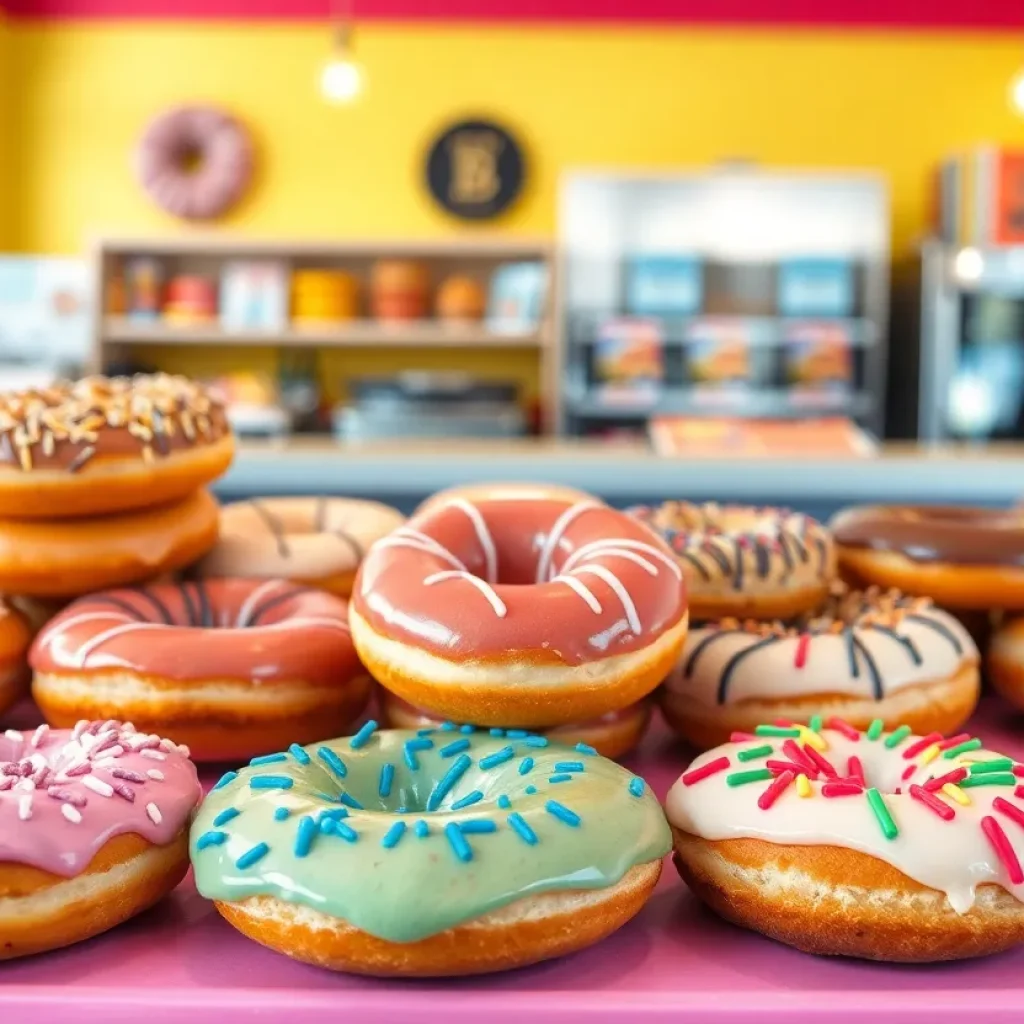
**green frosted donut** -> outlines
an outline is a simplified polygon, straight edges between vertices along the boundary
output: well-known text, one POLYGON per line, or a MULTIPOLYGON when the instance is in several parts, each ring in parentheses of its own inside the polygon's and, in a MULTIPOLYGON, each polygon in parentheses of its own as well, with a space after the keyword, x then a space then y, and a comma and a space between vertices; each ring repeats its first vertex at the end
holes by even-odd
POLYGON ((392 943, 412 943, 494 911, 530 894, 604 889, 618 883, 632 868, 659 860, 671 849, 671 836, 660 805, 643 781, 581 744, 574 749, 519 730, 478 731, 448 723, 437 729, 378 731, 370 722, 357 735, 254 759, 250 766, 224 776, 203 804, 192 828, 191 853, 197 887, 204 897, 229 904, 262 894, 309 907, 392 943))

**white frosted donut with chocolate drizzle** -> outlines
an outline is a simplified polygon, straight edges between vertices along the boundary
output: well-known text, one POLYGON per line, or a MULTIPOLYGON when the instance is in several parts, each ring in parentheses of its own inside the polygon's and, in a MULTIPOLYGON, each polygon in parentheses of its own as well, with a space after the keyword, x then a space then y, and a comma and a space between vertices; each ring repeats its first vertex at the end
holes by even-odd
POLYGON ((935 607, 926 599, 869 591, 836 594, 822 613, 793 626, 726 619, 691 631, 679 662, 661 689, 662 708, 673 729, 702 749, 725 741, 733 732, 750 732, 758 723, 779 718, 805 723, 815 714, 839 715, 859 728, 878 718, 889 726, 901 723, 925 732, 954 730, 972 714, 980 692, 979 653, 971 637, 955 618, 935 607))
POLYGON ((836 573, 836 558, 830 533, 813 518, 783 509, 746 506, 724 506, 673 501, 657 507, 634 507, 629 513, 657 531, 675 553, 686 576, 690 594, 690 616, 696 622, 729 616, 784 620, 811 611, 825 599, 836 573))
POLYGON ((887 731, 879 718, 862 732, 841 718, 829 718, 804 728, 768 724, 696 758, 670 789, 664 806, 673 831, 676 866, 692 891, 726 919, 807 952, 899 962, 933 962, 988 955, 1024 942, 1024 765, 987 749, 967 732, 946 739, 939 731, 918 737, 906 725, 887 731))
POLYGON ((396 510, 379 502, 321 496, 317 497, 261 498, 227 505, 221 508, 219 542, 197 567, 197 575, 207 578, 289 579, 297 583, 316 586, 342 597, 350 595, 355 574, 369 546, 403 524, 404 516, 396 510))
POLYGON ((63 727, 81 718, 119 717, 188 745, 197 761, 220 761, 262 754, 300 736, 300 743, 322 739, 351 724, 364 708, 371 692, 371 683, 355 652, 347 624, 347 602, 328 593, 280 580, 229 580, 224 579, 109 591, 73 602, 37 636, 30 653, 34 696, 49 724, 63 727))
POLYGON ((678 657, 687 629, 686 588, 679 566, 655 534, 638 521, 595 500, 572 501, 542 498, 497 498, 472 501, 457 496, 422 513, 372 547, 359 570, 350 611, 353 638, 361 659, 378 681, 401 698, 442 718, 488 725, 536 728, 585 721, 636 703, 657 687, 678 657))

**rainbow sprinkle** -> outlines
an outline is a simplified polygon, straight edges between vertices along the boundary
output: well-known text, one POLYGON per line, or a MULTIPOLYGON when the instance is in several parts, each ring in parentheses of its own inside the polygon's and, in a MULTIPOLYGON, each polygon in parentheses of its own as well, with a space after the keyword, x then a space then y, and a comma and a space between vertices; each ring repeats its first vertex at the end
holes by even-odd
POLYGON ((774 752, 774 748, 770 745, 765 745, 756 747, 740 751, 736 754, 739 761, 748 761, 758 759, 769 756, 774 752))
POLYGON ((759 781, 764 781, 773 778, 773 773, 768 768, 763 769, 758 769, 742 772, 734 772, 726 777, 726 782, 728 786, 733 787, 744 785, 759 781))
POLYGON ((866 797, 873 813, 886 839, 893 840, 898 836, 899 830, 888 809, 882 796, 877 789, 871 788, 866 791, 866 797))

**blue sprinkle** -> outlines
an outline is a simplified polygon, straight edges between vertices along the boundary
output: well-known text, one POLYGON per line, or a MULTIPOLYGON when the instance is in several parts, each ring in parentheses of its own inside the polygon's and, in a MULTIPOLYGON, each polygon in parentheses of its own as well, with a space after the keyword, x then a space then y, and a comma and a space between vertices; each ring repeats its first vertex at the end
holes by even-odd
POLYGON ((634 777, 630 782, 628 788, 630 793, 635 797, 641 797, 645 790, 645 784, 644 780, 638 777, 634 777))
POLYGON ((196 845, 197 850, 203 850, 210 846, 220 845, 226 841, 228 837, 228 833, 221 831, 207 831, 198 838, 196 845))
POLYGON ((529 773, 534 766, 534 759, 528 756, 523 758, 519 765, 518 772, 521 776, 529 773))
POLYGON ((462 798, 452 803, 450 809, 453 810, 459 810, 472 805, 483 799, 483 793, 478 790, 474 790, 462 798))
POLYGON ((234 771, 229 771, 223 775, 217 783, 212 787, 212 791, 220 789, 233 781, 238 777, 238 773, 234 771))
POLYGON ((536 845, 538 841, 536 834, 522 816, 517 812, 513 812, 507 817, 507 821, 510 827, 529 845, 536 845))
POLYGON ((497 831, 497 825, 493 820, 487 819, 475 819, 461 823, 458 827, 463 834, 489 834, 497 831))
POLYGON ((269 847, 266 843, 261 842, 244 853, 236 860, 235 865, 237 869, 245 869, 255 864, 265 856, 269 851, 269 847))
POLYGON ((535 748, 543 748, 549 746, 549 741, 546 737, 538 735, 528 735, 524 741, 527 746, 535 748))
POLYGON ((408 808, 404 806, 400 806, 395 813, 400 814, 408 814, 408 808))
POLYGON ((261 789, 291 789, 294 783, 293 779, 287 776, 263 775, 250 776, 250 788, 254 790, 261 789))
POLYGON ((302 765, 307 765, 311 763, 311 759, 308 753, 299 745, 294 743, 289 747, 289 751, 298 763, 302 765))
POLYGON ((429 827, 426 821, 421 819, 416 822, 414 826, 414 831, 417 837, 422 838, 426 837, 429 833, 429 827))
POLYGON ((364 809, 363 805, 354 797, 347 793, 342 793, 339 798, 339 801, 343 804, 353 809, 360 810, 364 809))
POLYGON ((525 789, 525 793, 528 795, 533 795, 537 793, 537 788, 533 785, 528 785, 525 789))
POLYGON ((347 776, 347 768, 341 758, 332 750, 325 746, 320 746, 317 750, 317 755, 338 777, 343 778, 347 776))
POLYGON ((419 762, 415 751, 409 745, 410 741, 405 744, 403 752, 403 758, 406 764, 411 771, 417 771, 419 768, 419 762))
POLYGON ((288 756, 284 753, 275 753, 252 758, 249 762, 250 766, 258 766, 275 763, 285 762, 288 756))
POLYGON ((501 749, 481 759, 478 766, 482 769, 488 770, 497 766, 510 760, 515 756, 515 752, 511 746, 506 746, 501 749))
POLYGON ((597 753, 596 749, 589 745, 579 741, 575 746, 575 750, 581 753, 592 755, 596 755, 597 753))
POLYGON ((471 734, 476 731, 476 726, 467 723, 460 726, 459 731, 463 734, 471 734))
POLYGON ((545 809, 553 816, 564 823, 572 827, 577 827, 581 822, 581 818, 577 814, 561 804, 553 800, 548 800, 545 805, 545 809))
POLYGON ((571 781, 573 780, 573 774, 564 773, 562 774, 557 774, 549 777, 548 782, 556 784, 571 781))
POLYGON ((310 851, 317 829, 317 824, 311 816, 307 815, 300 819, 297 831, 293 853, 298 858, 306 857, 310 851))
POLYGON ((426 810, 430 812, 436 811, 440 806, 443 800, 472 764, 471 758, 465 754, 461 754, 452 764, 446 773, 435 785, 427 801, 426 810))
POLYGON ((377 722, 371 719, 365 723, 351 739, 350 744, 351 749, 357 750, 365 746, 377 728, 377 722))
POLYGON ((555 772, 581 772, 585 771, 585 767, 583 763, 578 761, 565 761, 557 762, 554 766, 555 772))
POLYGON ((470 862, 473 858, 473 853, 471 848, 465 839, 459 827, 456 823, 448 823, 444 829, 446 837, 456 857, 462 862, 470 862))
POLYGON ((492 727, 489 731, 489 735, 492 737, 499 738, 504 737, 505 733, 504 729, 500 728, 492 727))
POLYGON ((446 721, 441 723, 439 727, 440 731, 450 732, 455 731, 457 727, 455 723, 450 721, 446 721))
POLYGON ((511 806, 511 802, 509 798, 506 794, 500 794, 497 800, 497 806, 502 809, 506 809, 511 806))
POLYGON ((240 814, 240 811, 233 807, 229 807, 218 814, 214 819, 213 823, 215 827, 220 827, 227 823, 240 814))
POLYGON ((415 751, 419 751, 431 749, 434 745, 433 739, 425 738, 408 739, 404 744, 406 748, 415 751))
POLYGON ((506 734, 507 738, 519 740, 526 739, 529 735, 528 731, 521 729, 507 729, 506 734))
POLYGON ((469 740, 465 738, 461 738, 441 748, 439 752, 442 757, 450 757, 469 749, 471 745, 469 740))
POLYGON ((275 809, 274 814, 275 821, 284 821, 289 817, 290 813, 289 808, 281 806, 275 809))
POLYGON ((390 795, 395 771, 395 766, 391 763, 385 763, 381 768, 378 793, 380 797, 385 798, 390 795))
POLYGON ((432 727, 417 729, 417 735, 421 737, 431 735, 435 731, 432 727))
POLYGON ((318 822, 329 818, 339 820, 349 817, 349 812, 345 807, 336 808, 321 810, 318 816, 318 822))
POLYGON ((381 840, 381 846, 387 849, 391 849, 396 847, 406 830, 407 826, 404 821, 396 821, 388 830, 381 840))
POLYGON ((333 818, 324 818, 320 824, 320 830, 326 834, 335 835, 343 839, 348 842, 355 842, 358 838, 358 833, 349 825, 344 821, 333 818))

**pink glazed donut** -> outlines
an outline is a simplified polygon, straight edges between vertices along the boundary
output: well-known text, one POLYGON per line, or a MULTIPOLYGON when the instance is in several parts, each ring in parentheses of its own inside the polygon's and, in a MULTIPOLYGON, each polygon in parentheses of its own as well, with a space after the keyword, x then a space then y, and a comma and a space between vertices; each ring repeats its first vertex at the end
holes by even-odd
POLYGON ((0 733, 0 961, 67 946, 112 928, 157 902, 180 882, 188 870, 188 830, 201 796, 200 784, 186 748, 113 720, 89 723, 82 720, 71 730, 51 730, 46 724, 33 731, 0 733))
POLYGON ((178 108, 157 116, 144 131, 136 155, 137 176, 147 195, 164 210, 185 220, 207 220, 221 215, 240 199, 250 181, 253 167, 253 150, 249 134, 243 125, 229 114, 212 107, 195 106, 178 108))

